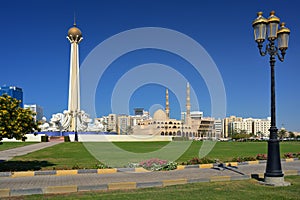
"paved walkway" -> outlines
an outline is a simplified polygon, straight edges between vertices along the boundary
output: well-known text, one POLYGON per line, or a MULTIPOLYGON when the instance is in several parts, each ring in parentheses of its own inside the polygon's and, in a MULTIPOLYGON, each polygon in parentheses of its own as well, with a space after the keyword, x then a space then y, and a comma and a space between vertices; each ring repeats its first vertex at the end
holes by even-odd
POLYGON ((35 144, 25 146, 11 149, 6 150, 2 151, 0 151, 0 161, 4 161, 9 160, 16 156, 26 155, 27 154, 42 149, 53 146, 62 142, 64 141, 54 141, 52 142, 43 142, 35 144))
MULTIPOLYGON (((192 168, 188 168, 183 170, 179 170, 156 172, 120 172, 109 174, 82 174, 62 176, 47 175, 24 177, 18 177, 14 178, 10 177, 0 177, 0 198, 2 193, 2 197, 7 196, 12 196, 36 194, 61 193, 72 192, 98 190, 123 189, 129 189, 151 187, 158 187, 170 185, 181 184, 196 182, 226 181, 235 180, 246 180, 251 178, 255 174, 259 177, 261 177, 265 171, 266 166, 265 162, 264 164, 248 165, 243 165, 235 167, 215 168, 208 169, 192 168)), ((286 175, 291 174, 296 175, 300 175, 300 161, 299 160, 292 162, 282 162, 282 168, 286 175)))

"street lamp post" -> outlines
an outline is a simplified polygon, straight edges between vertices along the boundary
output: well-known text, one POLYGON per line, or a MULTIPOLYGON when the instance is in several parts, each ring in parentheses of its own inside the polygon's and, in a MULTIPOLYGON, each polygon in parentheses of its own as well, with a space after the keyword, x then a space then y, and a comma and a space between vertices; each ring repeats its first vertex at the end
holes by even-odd
POLYGON ((262 16, 262 12, 258 12, 258 17, 254 21, 252 25, 254 29, 254 33, 255 41, 257 42, 260 54, 262 56, 269 54, 270 58, 271 76, 271 119, 270 136, 268 142, 268 155, 266 169, 264 176, 264 182, 269 185, 280 186, 289 185, 289 183, 284 182, 284 175, 282 172, 280 156, 279 145, 279 141, 277 137, 276 117, 275 92, 275 67, 276 55, 282 63, 288 47, 288 43, 290 31, 289 29, 285 27, 285 23, 281 23, 279 31, 278 27, 280 20, 279 18, 275 16, 275 12, 272 10, 268 19, 267 19, 262 16), (268 40, 265 51, 261 50, 267 34, 268 40), (277 47, 275 42, 277 41, 277 47))

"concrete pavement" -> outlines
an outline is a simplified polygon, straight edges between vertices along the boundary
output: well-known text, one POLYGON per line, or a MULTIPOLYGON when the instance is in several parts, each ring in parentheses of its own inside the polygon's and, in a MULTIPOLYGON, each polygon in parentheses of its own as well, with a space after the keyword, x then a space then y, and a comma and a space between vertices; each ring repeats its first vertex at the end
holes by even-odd
MULTIPOLYGON (((86 173, 74 175, 65 175, 61 176, 57 175, 46 175, 23 177, 18 177, 14 178, 10 177, 0 177, 0 197, 39 194, 63 193, 83 191, 122 189, 130 189, 150 187, 160 187, 164 186, 198 182, 228 181, 235 180, 245 180, 249 179, 253 176, 262 177, 265 170, 266 164, 262 163, 263 164, 244 165, 233 167, 218 167, 203 169, 193 166, 180 170, 153 172, 140 172, 126 171, 126 170, 114 173, 102 174, 86 173)), ((282 167, 285 175, 300 175, 300 160, 296 160, 292 162, 282 162, 282 167)))

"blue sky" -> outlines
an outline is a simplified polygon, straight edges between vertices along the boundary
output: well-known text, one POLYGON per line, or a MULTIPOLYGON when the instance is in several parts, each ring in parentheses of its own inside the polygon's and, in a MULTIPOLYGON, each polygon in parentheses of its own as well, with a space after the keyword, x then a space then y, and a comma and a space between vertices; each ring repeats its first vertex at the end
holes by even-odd
MULTIPOLYGON (((19 1, 1 1, 0 11, 1 27, 0 64, 1 68, 0 79, 0 85, 14 85, 23 88, 25 104, 34 103, 41 105, 44 109, 45 116, 49 119, 51 115, 67 109, 68 95, 69 61, 70 46, 66 37, 68 29, 73 25, 74 9, 76 13, 78 26, 82 31, 84 39, 80 45, 80 64, 96 46, 111 36, 130 29, 145 27, 161 27, 177 31, 186 35, 200 43, 214 61, 222 77, 226 92, 227 116, 234 115, 244 117, 267 118, 270 114, 270 80, 269 57, 261 57, 253 38, 252 22, 258 11, 263 11, 266 18, 271 10, 275 10, 277 15, 291 30, 290 45, 284 62, 276 61, 276 67, 277 125, 280 129, 283 123, 288 130, 300 131, 300 119, 299 115, 300 107, 300 87, 299 80, 300 70, 298 62, 300 51, 297 47, 300 43, 300 19, 298 15, 300 3, 296 0, 285 1, 281 0, 272 1, 273 5, 267 0, 240 1, 236 0, 184 1, 131 0, 125 1, 61 1, 57 0, 45 1, 19 1)), ((172 67, 177 70, 188 79, 195 91, 199 102, 200 110, 204 111, 204 115, 209 116, 211 112, 211 99, 206 85, 201 76, 197 76, 192 66, 184 60, 169 52, 151 49, 146 49, 128 53, 115 60, 105 72, 97 88, 95 103, 98 116, 106 115, 111 112, 110 104, 113 87, 122 75, 137 65, 148 63, 161 63, 172 67)), ((164 96, 165 88, 157 84, 140 86, 132 95, 129 104, 131 115, 133 107, 143 107, 148 110, 154 105, 158 104, 164 106, 164 96)), ((174 93, 170 90, 171 117, 180 118, 179 102, 174 93)))

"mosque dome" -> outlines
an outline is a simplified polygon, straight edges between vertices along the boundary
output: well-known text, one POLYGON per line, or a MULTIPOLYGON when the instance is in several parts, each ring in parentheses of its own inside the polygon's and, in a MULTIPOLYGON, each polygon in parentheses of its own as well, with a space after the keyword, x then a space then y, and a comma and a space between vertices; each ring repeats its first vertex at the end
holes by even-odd
POLYGON ((167 118, 166 113, 161 109, 158 110, 154 113, 153 118, 155 120, 165 121, 167 118))
POLYGON ((81 33, 80 29, 79 29, 75 26, 73 27, 71 27, 68 31, 68 36, 70 36, 74 37, 78 36, 79 38, 82 37, 82 33, 81 33))

